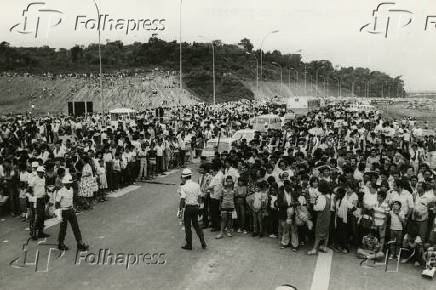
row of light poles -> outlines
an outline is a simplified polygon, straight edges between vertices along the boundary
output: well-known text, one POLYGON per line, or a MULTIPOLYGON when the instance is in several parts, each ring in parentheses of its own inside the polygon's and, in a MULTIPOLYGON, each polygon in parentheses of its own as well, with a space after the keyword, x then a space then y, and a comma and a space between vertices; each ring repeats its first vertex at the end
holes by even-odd
MULTIPOLYGON (((183 88, 182 53, 182 6, 183 0, 180 0, 179 11, 179 65, 180 71, 179 75, 180 79, 179 84, 181 92, 183 88)), ((101 47, 101 32, 99 26, 98 31, 99 46, 98 44, 99 56, 99 68, 100 90, 100 100, 102 113, 104 113, 104 104, 102 80, 102 70, 101 47)), ((268 36, 279 32, 279 30, 272 30, 265 35, 262 40, 260 50, 260 76, 263 81, 263 45, 268 36)), ((212 49, 213 81, 213 103, 216 104, 215 59, 215 50, 213 42, 210 40, 212 49)), ((259 92, 259 62, 255 54, 248 52, 246 53, 254 56, 256 60, 256 88, 258 94, 259 92)), ((281 95, 283 92, 283 67, 276 62, 272 62, 273 65, 280 67, 281 83, 280 87, 281 95)), ((299 81, 299 72, 294 68, 288 68, 289 76, 289 87, 291 82, 291 70, 295 71, 297 84, 299 81)), ((305 64, 304 71, 304 82, 305 92, 307 92, 307 67, 305 64)), ((316 70, 316 96, 318 95, 319 71, 322 67, 321 67, 316 70)), ((341 77, 338 77, 338 96, 341 96, 341 77)), ((370 87, 370 82, 366 81, 366 96, 369 97, 370 87)), ((97 3, 93 0, 96 8, 98 17, 100 16, 99 9, 97 3)), ((355 79, 352 83, 352 95, 354 95, 354 86, 357 81, 355 79)), ((381 90, 382 96, 384 96, 384 85, 381 90)), ((324 85, 326 88, 327 79, 325 77, 324 85)), ((399 85, 397 85, 397 95, 399 90, 399 85)), ((389 87, 385 81, 386 87, 389 87)), ((201 38, 205 38, 204 36, 200 36, 201 38)))

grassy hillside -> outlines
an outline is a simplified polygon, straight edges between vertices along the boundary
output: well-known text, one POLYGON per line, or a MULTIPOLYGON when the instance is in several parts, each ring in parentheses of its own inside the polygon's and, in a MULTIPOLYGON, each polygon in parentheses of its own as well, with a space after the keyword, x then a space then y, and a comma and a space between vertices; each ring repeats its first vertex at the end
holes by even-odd
MULTIPOLYGON (((243 38, 238 45, 226 44, 217 39, 212 42, 215 54, 216 94, 217 102, 246 98, 265 97, 276 91, 268 87, 268 82, 272 83, 280 80, 280 71, 283 71, 283 81, 288 84, 289 75, 292 83, 300 81, 296 86, 289 86, 286 93, 290 95, 302 95, 301 81, 305 74, 307 83, 303 93, 315 95, 316 89, 311 85, 317 77, 327 84, 326 89, 320 84, 317 90, 328 95, 337 95, 337 82, 341 80, 342 95, 349 94, 354 86, 354 95, 363 96, 379 97, 383 94, 390 96, 404 96, 404 83, 400 77, 393 78, 382 72, 360 67, 350 67, 336 68, 329 60, 316 60, 304 63, 301 54, 285 54, 277 50, 263 52, 263 75, 258 77, 262 82, 262 90, 256 91, 249 83, 256 79, 256 63, 260 58, 260 50, 254 50, 249 39, 243 38)), ((49 72, 55 75, 74 73, 98 74, 99 66, 98 44, 91 44, 85 47, 77 45, 71 49, 43 47, 33 48, 19 48, 11 47, 3 41, 0 45, 0 72, 17 73, 21 74, 27 72, 37 76, 49 72)), ((179 71, 179 44, 174 41, 169 43, 152 36, 147 43, 135 43, 125 46, 121 41, 107 42, 101 46, 102 55, 101 59, 103 72, 108 74, 126 71, 130 74, 141 72, 148 76, 157 66, 160 71, 179 71)), ((67 98, 90 99, 94 100, 99 93, 93 81, 91 85, 82 80, 57 80, 53 83, 41 83, 36 79, 12 80, 13 84, 8 88, 7 79, 1 81, 0 87, 7 90, 1 93, 0 105, 13 108, 30 100, 41 99, 40 107, 44 108, 44 104, 49 103, 53 106, 53 110, 59 110, 67 98), (54 92, 41 94, 41 90, 47 87, 54 92)), ((193 94, 200 101, 213 102, 213 90, 212 51, 210 43, 182 43, 183 87, 189 90, 187 99, 191 99, 193 94)), ((137 79, 124 79, 105 85, 104 94, 109 106, 115 106, 126 101, 136 105, 149 101, 149 89, 144 89, 137 79)), ((174 88, 165 91, 165 79, 153 82, 160 94, 173 102, 178 100, 183 93, 174 88)), ((170 82, 178 82, 178 73, 174 73, 170 82)))

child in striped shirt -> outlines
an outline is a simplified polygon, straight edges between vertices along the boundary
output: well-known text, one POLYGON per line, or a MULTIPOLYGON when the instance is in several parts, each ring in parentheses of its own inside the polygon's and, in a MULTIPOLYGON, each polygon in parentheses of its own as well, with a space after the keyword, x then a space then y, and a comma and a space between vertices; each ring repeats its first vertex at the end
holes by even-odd
POLYGON ((390 210, 389 206, 386 200, 386 195, 388 194, 384 191, 379 191, 377 194, 377 202, 373 209, 374 225, 376 228, 379 235, 380 243, 382 247, 383 248, 385 240, 387 221, 388 214, 390 210))

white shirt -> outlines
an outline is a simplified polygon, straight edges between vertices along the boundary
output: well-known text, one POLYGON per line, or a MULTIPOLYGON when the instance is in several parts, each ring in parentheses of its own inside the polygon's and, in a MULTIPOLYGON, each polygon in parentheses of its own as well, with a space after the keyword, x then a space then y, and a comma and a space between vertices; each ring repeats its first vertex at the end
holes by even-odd
POLYGON ((404 214, 405 213, 401 211, 397 214, 396 214, 391 210, 390 214, 391 216, 391 224, 390 226, 391 230, 395 230, 399 231, 403 230, 403 226, 401 222, 401 218, 403 221, 405 217, 404 214))
POLYGON ((209 187, 213 189, 210 195, 211 198, 219 199, 222 193, 224 176, 220 170, 212 179, 210 182, 209 187))
POLYGON ((198 205, 198 197, 201 196, 201 190, 199 184, 194 182, 191 180, 186 180, 185 184, 181 186, 181 198, 186 200, 185 201, 186 205, 198 205))
POLYGON ((62 209, 66 209, 72 207, 73 205, 73 189, 70 187, 69 191, 66 187, 62 187, 57 193, 56 198, 56 202, 59 202, 62 209))
POLYGON ((364 195, 363 199, 364 207, 368 209, 370 209, 375 208, 375 207, 377 204, 377 193, 371 193, 369 188, 366 186, 364 186, 363 189, 364 195))
POLYGON ((315 204, 314 205, 313 209, 316 211, 323 211, 325 209, 326 203, 326 197, 323 195, 319 195, 317 199, 315 204))
POLYGON ((33 196, 37 198, 41 198, 45 196, 45 178, 41 178, 38 176, 35 177, 30 179, 29 182, 29 186, 31 187, 33 192, 33 196))

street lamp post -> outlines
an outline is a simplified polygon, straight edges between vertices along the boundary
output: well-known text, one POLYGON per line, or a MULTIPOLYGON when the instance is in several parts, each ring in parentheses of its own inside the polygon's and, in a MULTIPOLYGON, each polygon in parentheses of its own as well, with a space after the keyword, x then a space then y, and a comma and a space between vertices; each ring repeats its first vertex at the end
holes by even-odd
POLYGON ((307 97, 307 66, 305 63, 304 70, 304 84, 305 94, 307 97))
POLYGON ((272 64, 280 67, 280 73, 281 79, 280 92, 283 97, 283 69, 281 65, 276 62, 272 62, 272 64))
POLYGON ((324 76, 324 82, 323 80, 324 86, 324 90, 326 94, 328 93, 327 90, 328 83, 327 76, 324 76))
POLYGON ((291 71, 292 70, 288 69, 288 84, 289 90, 291 87, 291 71))
POLYGON ((183 84, 182 86, 182 0, 180 0, 179 15, 179 66, 180 70, 179 74, 180 80, 180 89, 182 93, 183 84))
POLYGON ((366 83, 366 97, 369 98, 370 96, 370 83, 369 79, 366 83))
MULTIPOLYGON (((215 73, 215 57, 214 46, 213 41, 209 39, 212 49, 212 55, 213 61, 212 59, 213 67, 213 104, 216 105, 216 90, 215 73)), ((198 36, 205 39, 207 39, 207 38, 203 36, 198 36)))
POLYGON ((352 97, 354 96, 355 86, 355 82, 356 84, 357 80, 354 80, 352 83, 351 89, 351 93, 352 97))
POLYGON ((317 69, 316 72, 316 89, 315 93, 317 97, 318 95, 318 85, 319 71, 322 67, 321 67, 317 69))
POLYGON ((256 90, 259 95, 259 73, 258 75, 259 71, 258 67, 259 65, 258 60, 256 55, 249 52, 246 52, 246 54, 251 55, 253 55, 256 61, 256 90))
POLYGON ((289 68, 289 74, 291 70, 294 70, 296 75, 296 78, 295 89, 297 89, 297 85, 299 81, 299 77, 298 72, 295 68, 289 68))
POLYGON ((342 80, 340 76, 338 78, 338 83, 339 91, 338 89, 339 96, 340 98, 342 94, 341 89, 342 88, 341 84, 342 80))
MULTIPOLYGON (((100 99, 102 115, 104 114, 104 105, 103 96, 102 77, 102 68, 101 49, 101 34, 100 25, 98 25, 98 36, 99 42, 98 46, 99 56, 99 73, 100 91, 100 99)), ((98 18, 96 19, 100 19, 100 14, 99 9, 97 4, 94 0, 94 3, 98 14, 98 18)))
POLYGON ((260 76, 263 82, 263 44, 265 40, 270 34, 277 33, 278 31, 279 30, 274 30, 266 34, 262 40, 261 44, 261 48, 259 49, 261 49, 260 62, 260 76))

